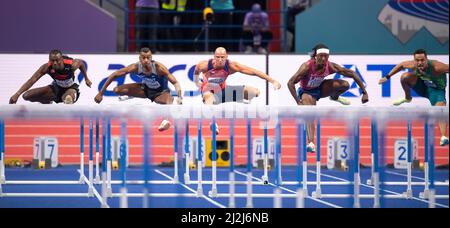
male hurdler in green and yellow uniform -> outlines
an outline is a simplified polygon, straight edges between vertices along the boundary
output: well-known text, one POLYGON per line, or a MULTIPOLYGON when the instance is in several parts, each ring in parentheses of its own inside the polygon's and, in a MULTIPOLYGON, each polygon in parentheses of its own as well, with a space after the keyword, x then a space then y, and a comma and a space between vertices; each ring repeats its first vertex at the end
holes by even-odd
MULTIPOLYGON (((412 70, 412 72, 403 73, 401 77, 401 84, 405 93, 405 97, 397 99, 392 103, 396 106, 411 102, 412 98, 410 89, 413 89, 418 95, 429 99, 432 106, 446 106, 446 96, 447 74, 449 71, 449 65, 440 62, 436 60, 429 60, 426 52, 424 49, 420 49, 414 52, 414 60, 402 62, 392 69, 384 78, 380 79, 379 84, 381 84, 389 80, 394 75, 400 71, 406 69, 412 70)), ((449 140, 447 136, 447 123, 444 121, 440 121, 439 126, 442 136, 439 145, 444 146, 449 144, 449 140)))

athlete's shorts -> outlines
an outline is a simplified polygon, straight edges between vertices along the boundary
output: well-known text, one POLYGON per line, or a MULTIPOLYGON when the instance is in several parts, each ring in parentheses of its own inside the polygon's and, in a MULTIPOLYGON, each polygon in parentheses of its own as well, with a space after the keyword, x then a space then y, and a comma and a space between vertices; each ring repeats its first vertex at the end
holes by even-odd
POLYGON ((80 95, 79 89, 79 85, 75 83, 71 86, 67 88, 62 87, 53 82, 53 83, 49 85, 55 95, 54 103, 61 103, 63 102, 62 97, 64 94, 68 89, 72 89, 76 90, 77 95, 76 96, 74 103, 77 101, 80 95))
POLYGON ((170 93, 170 89, 165 89, 159 90, 151 89, 144 84, 141 84, 141 88, 143 89, 146 96, 149 99, 153 102, 155 101, 155 99, 164 93, 168 92, 169 93, 170 93))
POLYGON ((413 88, 412 88, 416 93, 417 94, 422 97, 428 98, 428 99, 433 107, 438 102, 442 102, 446 104, 446 97, 445 90, 436 89, 428 86, 425 83, 422 79, 418 78, 417 82, 413 88))
POLYGON ((321 86, 318 87, 311 90, 305 90, 301 88, 298 88, 297 93, 300 100, 302 99, 302 94, 305 93, 310 95, 318 101, 321 97, 321 86))
POLYGON ((244 87, 246 86, 241 85, 239 86, 227 86, 219 92, 212 90, 208 90, 202 91, 202 95, 205 92, 210 92, 214 94, 215 98, 215 103, 213 104, 219 104, 229 102, 235 102, 242 103, 244 99, 244 87))

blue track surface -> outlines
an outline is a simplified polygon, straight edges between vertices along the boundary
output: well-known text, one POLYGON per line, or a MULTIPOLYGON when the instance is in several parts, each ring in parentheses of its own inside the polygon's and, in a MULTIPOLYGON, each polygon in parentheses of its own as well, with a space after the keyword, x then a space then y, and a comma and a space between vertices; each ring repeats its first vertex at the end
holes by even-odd
MULTIPOLYGON (((37 208, 58 208, 62 207, 67 208, 96 208, 101 207, 100 197, 7 197, 0 197, 0 208, 37 208)), ((77 181, 80 177, 77 166, 68 166, 50 170, 16 169, 6 169, 6 177, 8 181, 19 180, 64 180, 77 181)), ((229 198, 166 197, 149 197, 149 207, 166 208, 207 208, 228 207, 229 198)), ((2 186, 4 193, 88 193, 88 184, 56 185, 19 185, 7 184, 2 186)), ((423 208, 428 207, 428 201, 419 198, 419 193, 423 190, 423 186, 412 186, 414 199, 382 199, 382 206, 387 207, 416 208, 423 208)), ((149 193, 196 193, 197 184, 186 185, 178 184, 152 184, 149 188, 149 193)), ((305 207, 312 208, 352 207, 352 199, 335 199, 325 198, 317 200, 310 197, 305 200, 305 207)), ((350 180, 352 173, 322 169, 321 183, 329 181, 341 181, 350 180)), ((169 180, 173 175, 173 168, 151 167, 150 180, 169 180)), ((322 185, 322 194, 348 194, 353 192, 353 186, 322 185)), ((362 168, 361 173, 362 184, 360 188, 360 194, 373 194, 373 187, 365 184, 370 177, 370 169, 362 168)), ((401 181, 406 182, 406 171, 398 170, 388 170, 384 177, 386 181, 401 181)), ((274 206, 274 198, 253 198, 253 206, 259 208, 269 208, 274 206)), ((296 167, 283 167, 282 174, 283 181, 297 181, 296 167)), ((253 193, 257 194, 264 193, 274 194, 275 185, 253 185, 253 193)), ((132 168, 127 171, 127 180, 143 180, 143 172, 141 168, 132 168)), ((400 194, 406 190, 406 186, 383 186, 382 194, 400 194)), ((435 175, 436 181, 445 181, 449 179, 449 170, 436 170, 435 175)), ((142 198, 131 196, 128 200, 129 207, 143 207, 142 198)), ((284 198, 282 202, 282 207, 291 208, 296 207, 296 198, 284 198)), ((229 169, 218 169, 217 177, 219 181, 227 181, 229 169)), ((143 193, 144 185, 132 185, 127 185, 129 193, 143 193)), ((282 186, 282 194, 294 194, 299 187, 292 185, 282 186)), ((236 181, 246 181, 245 169, 237 168, 236 173, 236 181)), ((436 194, 449 196, 448 186, 436 186, 436 194)), ((308 167, 308 181, 316 181, 315 167, 308 167)), ((423 171, 413 171, 413 182, 423 181, 423 171)), ((373 199, 361 199, 361 207, 373 208, 373 199)), ((108 205, 113 208, 118 207, 120 198, 108 198, 108 205)), ((229 185, 217 184, 218 193, 229 193, 229 185)), ((203 169, 203 181, 211 181, 211 169, 203 169)), ((436 199, 437 207, 448 207, 449 199, 436 199)), ((246 207, 246 198, 236 198, 236 207, 246 207)), ((235 193, 246 193, 246 185, 235 185, 235 193)), ((263 170, 253 170, 254 181, 258 181, 263 174, 263 170)), ((211 184, 203 184, 203 191, 206 197, 211 188, 211 184)), ((112 176, 113 180, 120 180, 120 171, 113 171, 112 176)), ((191 180, 197 180, 197 170, 192 170, 190 174, 191 180)), ((112 185, 113 193, 119 193, 120 185, 112 185)), ((316 185, 308 185, 309 197, 315 189, 316 185)), ((274 174, 273 169, 269 174, 269 181, 273 184, 274 174)), ((97 193, 101 194, 101 185, 94 185, 97 193)), ((84 175, 88 176, 87 169, 84 175)))

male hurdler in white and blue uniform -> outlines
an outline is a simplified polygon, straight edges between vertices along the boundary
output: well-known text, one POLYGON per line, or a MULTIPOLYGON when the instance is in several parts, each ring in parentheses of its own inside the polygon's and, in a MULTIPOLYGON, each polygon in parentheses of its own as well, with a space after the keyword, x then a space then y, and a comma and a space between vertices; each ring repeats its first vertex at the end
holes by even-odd
MULTIPOLYGON (((134 63, 111 74, 108 78, 104 85, 95 98, 95 102, 99 103, 102 101, 103 95, 110 83, 118 78, 133 72, 143 80, 139 83, 132 83, 114 87, 113 92, 121 96, 125 96, 141 98, 147 98, 158 104, 173 104, 174 99, 171 95, 170 90, 168 87, 168 81, 170 81, 174 86, 178 94, 177 103, 182 105, 182 93, 180 85, 176 79, 163 64, 152 60, 152 53, 149 48, 144 48, 140 49, 139 62, 134 63)), ((165 119, 162 122, 159 128, 161 132, 170 128, 170 122, 165 119)))

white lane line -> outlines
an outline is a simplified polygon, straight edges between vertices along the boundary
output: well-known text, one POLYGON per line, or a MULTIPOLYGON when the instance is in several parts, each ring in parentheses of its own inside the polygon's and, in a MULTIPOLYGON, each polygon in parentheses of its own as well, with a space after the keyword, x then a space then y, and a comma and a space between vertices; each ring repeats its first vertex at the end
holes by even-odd
MULTIPOLYGON (((227 207, 219 203, 204 195, 201 197, 203 198, 216 206, 220 208, 225 208, 227 207)), ((169 180, 173 180, 173 178, 161 171, 157 169, 155 171, 161 175, 169 179, 169 180)), ((181 187, 182 186, 193 193, 196 194, 197 192, 191 188, 184 184, 180 183, 181 187)))
MULTIPOLYGON (((343 208, 339 206, 322 200, 313 198, 314 197, 307 196, 307 198, 308 198, 315 201, 329 206, 335 208, 343 208)), ((296 192, 286 188, 280 186, 280 189, 282 189, 289 192, 296 194, 296 192)), ((243 176, 247 176, 247 175, 239 171, 235 170, 236 173, 243 176)), ((252 178, 254 179, 262 182, 262 179, 255 177, 252 174, 252 178)), ((270 185, 276 187, 274 184, 269 182, 270 185)))
MULTIPOLYGON (((323 176, 331 178, 338 180, 345 181, 349 181, 338 177, 320 173, 322 174, 320 175, 323 176)), ((382 189, 380 187, 380 190, 385 192, 397 195, 402 195, 402 193, 400 193, 388 190, 382 189)), ((428 204, 429 202, 429 201, 422 199, 414 197, 410 198, 418 201, 423 202, 428 204)), ((435 205, 446 208, 449 208, 449 206, 447 205, 436 203, 435 204, 435 205)), ((363 185, 361 181, 361 184, 359 185, 373 189, 375 187, 364 184, 363 185)), ((314 171, 308 170, 308 172, 315 174, 317 173, 314 171)))

